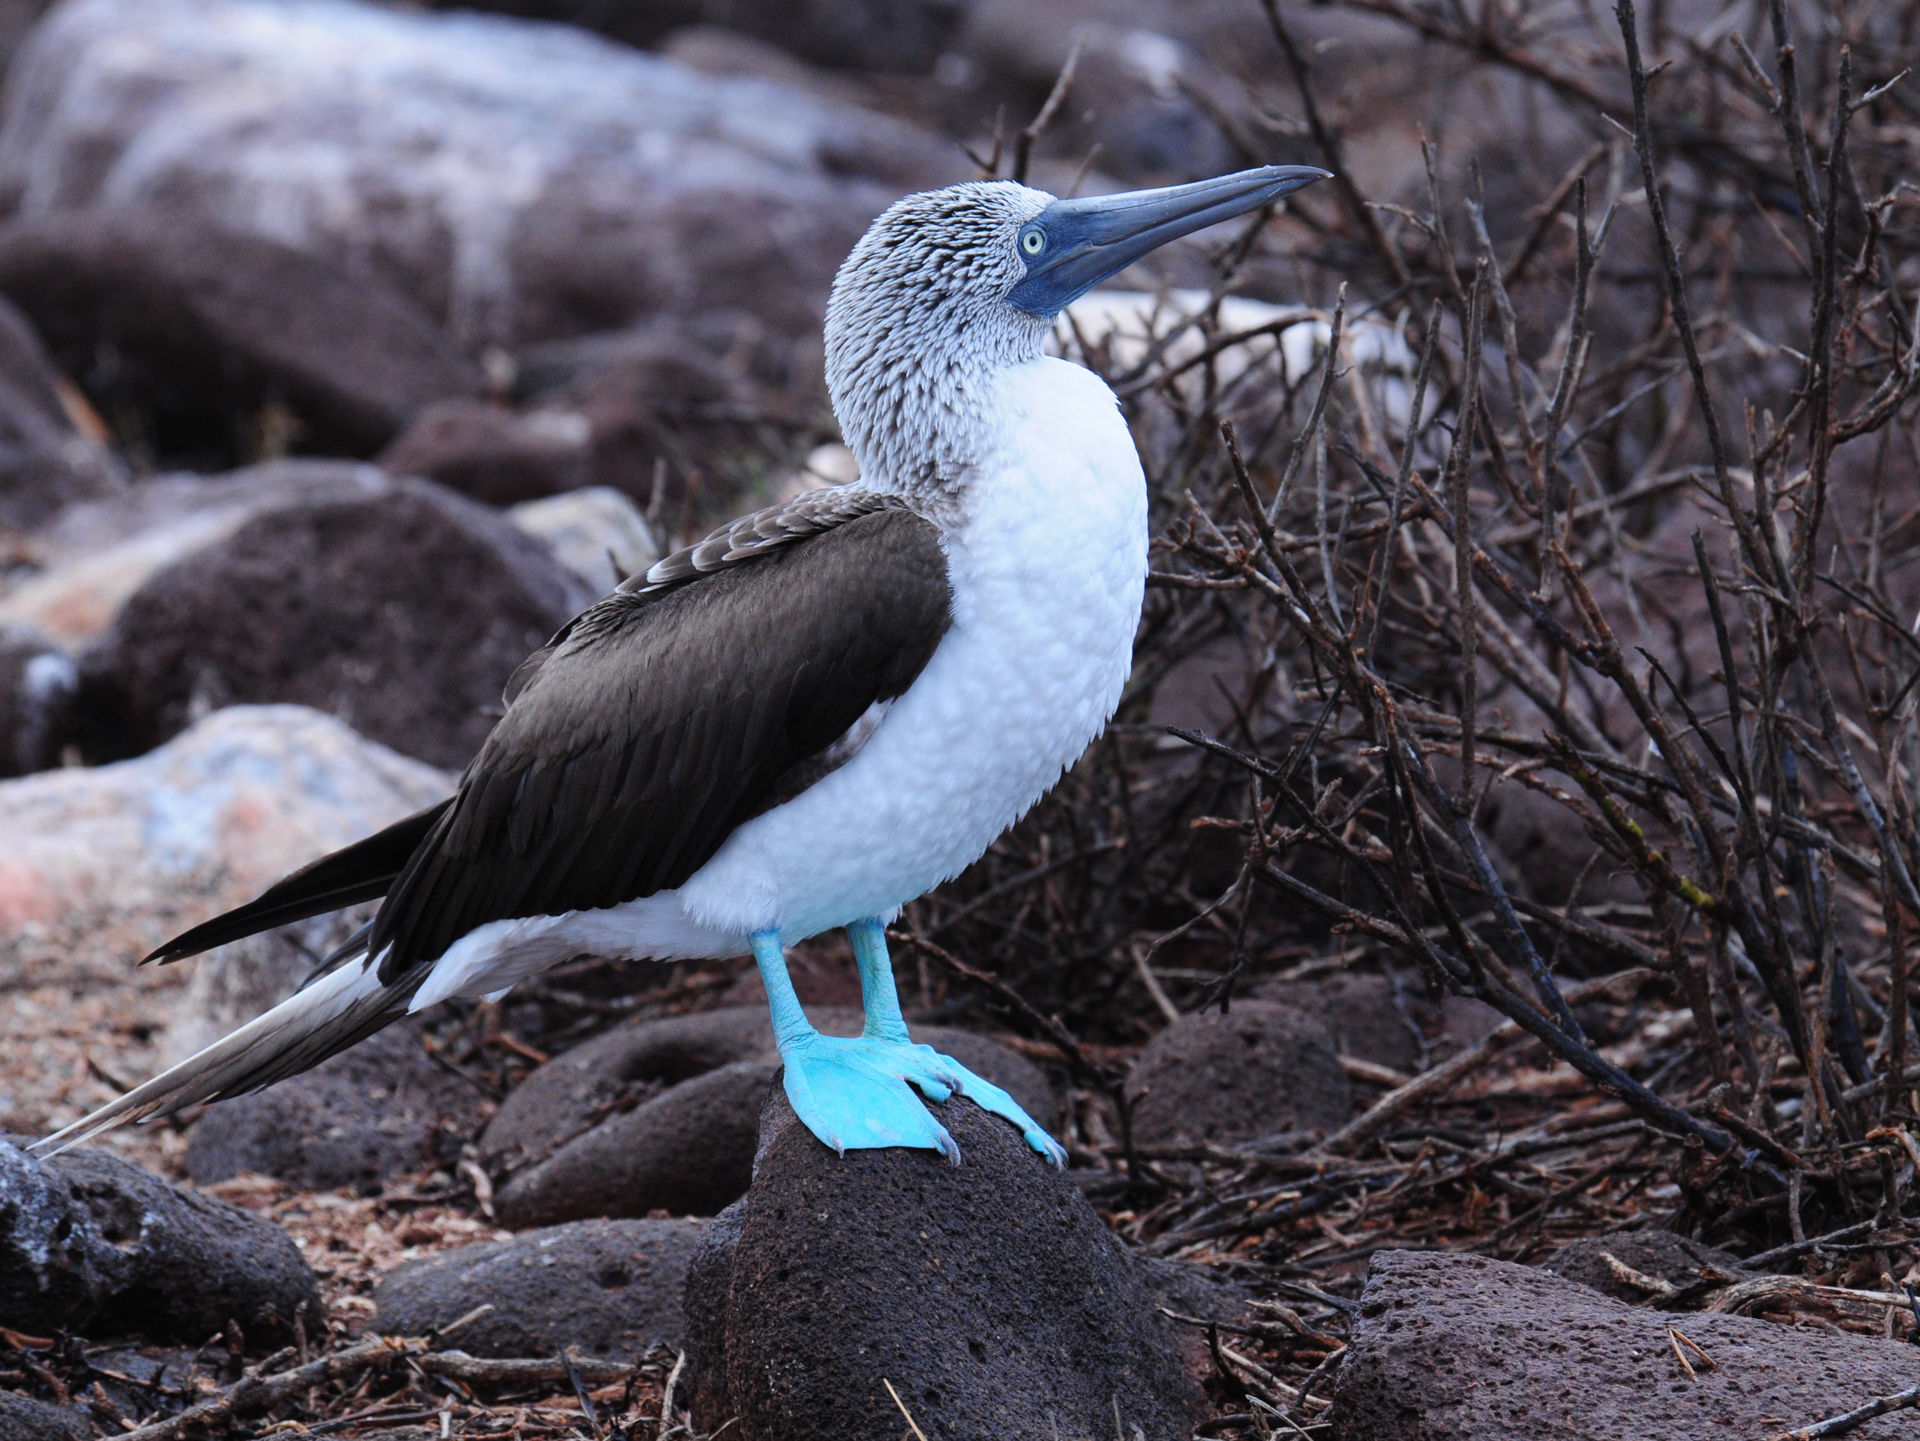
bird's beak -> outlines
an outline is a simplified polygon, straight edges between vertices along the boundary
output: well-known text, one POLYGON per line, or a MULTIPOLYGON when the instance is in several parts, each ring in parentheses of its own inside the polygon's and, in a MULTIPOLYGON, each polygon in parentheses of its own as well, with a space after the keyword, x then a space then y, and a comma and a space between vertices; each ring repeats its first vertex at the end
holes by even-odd
POLYGON ((1331 172, 1313 166, 1266 166, 1192 184, 1054 202, 1018 232, 1027 272, 1008 297, 1013 305, 1041 317, 1052 317, 1088 290, 1165 243, 1259 207, 1318 180, 1330 178, 1331 172), (1044 248, 1032 251, 1027 236, 1036 230, 1044 239, 1044 248))

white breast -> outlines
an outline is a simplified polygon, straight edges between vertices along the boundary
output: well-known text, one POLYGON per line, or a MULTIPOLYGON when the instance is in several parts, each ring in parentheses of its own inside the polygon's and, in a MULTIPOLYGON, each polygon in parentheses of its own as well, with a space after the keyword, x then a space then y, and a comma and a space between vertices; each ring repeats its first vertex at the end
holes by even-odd
POLYGON ((1138 458, 1112 392, 1091 372, 1059 360, 1040 359, 1002 373, 1004 395, 966 496, 964 521, 947 534, 954 622, 920 676, 891 706, 855 757, 794 799, 746 823, 683 887, 612 908, 488 924, 454 943, 414 1001, 417 1008, 449 995, 489 993, 577 953, 661 959, 741 953, 752 933, 777 927, 788 943, 868 916, 887 916, 969 865, 1058 780, 1112 716, 1129 674, 1146 573, 1146 495, 1138 458))
POLYGON ((954 599, 954 623, 927 666, 856 758, 793 801, 747 824, 677 894, 687 914, 704 926, 740 933, 775 924, 791 940, 871 915, 886 915, 969 865, 1052 785, 1111 717, 1129 673, 1146 572, 1146 496, 1138 458, 1112 392, 1088 370, 1046 358, 1003 372, 999 423, 967 492, 964 521, 947 540, 954 599))

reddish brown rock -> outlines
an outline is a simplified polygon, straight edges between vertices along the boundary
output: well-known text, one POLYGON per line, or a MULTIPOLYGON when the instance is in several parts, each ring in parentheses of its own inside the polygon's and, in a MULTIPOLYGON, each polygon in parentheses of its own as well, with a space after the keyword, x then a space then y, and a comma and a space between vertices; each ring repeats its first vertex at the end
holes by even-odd
POLYGON ((294 868, 365 835, 446 794, 452 778, 361 737, 333 718, 300 706, 231 707, 209 716, 167 745, 137 760, 112 766, 60 768, 0 784, 0 857, 6 858, 0 894, 0 957, 32 928, 41 928, 42 944, 98 945, 102 936, 115 936, 116 967, 208 916, 243 902, 294 868))

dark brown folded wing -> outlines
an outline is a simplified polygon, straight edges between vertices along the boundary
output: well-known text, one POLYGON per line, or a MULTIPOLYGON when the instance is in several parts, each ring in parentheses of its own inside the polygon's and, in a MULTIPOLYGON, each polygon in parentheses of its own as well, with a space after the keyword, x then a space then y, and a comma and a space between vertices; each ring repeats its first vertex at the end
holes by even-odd
POLYGON ((838 741, 872 705, 901 695, 925 665, 949 625, 951 597, 937 529, 920 516, 863 499, 767 511, 664 565, 584 613, 517 677, 509 707, 389 893, 368 941, 387 980, 440 955, 452 942, 487 921, 611 906, 680 885, 708 860, 737 826, 783 794, 782 781, 838 741))

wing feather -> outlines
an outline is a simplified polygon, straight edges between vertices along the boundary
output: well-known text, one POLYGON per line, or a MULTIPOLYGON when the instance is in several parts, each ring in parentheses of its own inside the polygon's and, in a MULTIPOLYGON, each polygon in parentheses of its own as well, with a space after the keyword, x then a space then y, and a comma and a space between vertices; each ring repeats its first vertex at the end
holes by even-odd
POLYGON ((950 623, 951 596, 937 527, 909 510, 848 491, 805 511, 787 507, 742 521, 655 567, 580 617, 517 677, 518 691, 461 783, 459 792, 394 882, 369 940, 387 979, 440 955, 451 942, 489 920, 611 906, 684 883, 744 820, 762 810, 788 773, 830 747, 875 704, 901 695, 923 668, 950 623))

